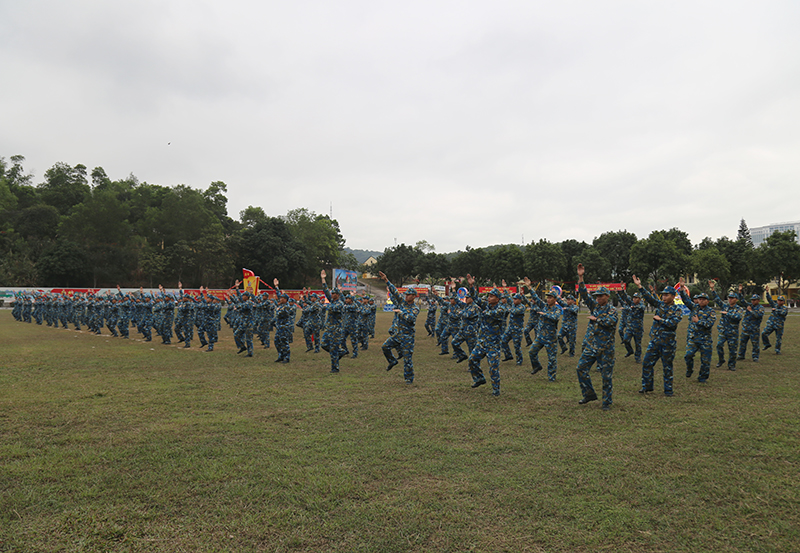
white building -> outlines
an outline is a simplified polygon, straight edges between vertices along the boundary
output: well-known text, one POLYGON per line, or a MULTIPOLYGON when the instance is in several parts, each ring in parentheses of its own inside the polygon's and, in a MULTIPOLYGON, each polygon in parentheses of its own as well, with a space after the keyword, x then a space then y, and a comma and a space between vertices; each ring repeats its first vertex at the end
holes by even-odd
POLYGON ((794 230, 798 238, 797 239, 800 244, 800 221, 793 222, 778 223, 760 227, 750 228, 750 235, 754 246, 757 247, 766 240, 767 237, 776 232, 782 232, 794 230))

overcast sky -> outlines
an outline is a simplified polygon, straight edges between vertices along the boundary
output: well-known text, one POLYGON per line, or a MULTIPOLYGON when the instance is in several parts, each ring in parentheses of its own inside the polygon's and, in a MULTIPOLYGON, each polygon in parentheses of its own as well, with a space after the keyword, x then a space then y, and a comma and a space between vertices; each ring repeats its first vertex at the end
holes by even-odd
POLYGON ((800 218, 800 2, 657 2, 352 1, 34 1, 0 0, 0 156, 23 155, 36 184, 55 162, 103 167, 113 180, 135 174, 141 181, 168 186, 183 184, 202 189, 218 179, 228 184, 229 214, 235 218, 247 205, 258 205, 275 217, 300 206, 326 215, 332 209, 350 248, 377 249, 426 239, 440 252, 498 244, 574 238, 589 242, 603 232, 625 229, 645 238, 652 230, 679 227, 696 243, 704 237, 735 236, 741 217, 752 227, 800 218))

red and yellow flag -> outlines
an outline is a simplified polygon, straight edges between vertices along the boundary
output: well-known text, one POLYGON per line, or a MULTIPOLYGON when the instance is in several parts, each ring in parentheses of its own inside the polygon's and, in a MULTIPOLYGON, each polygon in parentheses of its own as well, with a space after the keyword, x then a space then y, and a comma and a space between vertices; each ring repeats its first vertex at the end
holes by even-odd
POLYGON ((249 292, 255 296, 259 295, 259 277, 255 275, 253 271, 243 268, 243 289, 245 292, 249 292))

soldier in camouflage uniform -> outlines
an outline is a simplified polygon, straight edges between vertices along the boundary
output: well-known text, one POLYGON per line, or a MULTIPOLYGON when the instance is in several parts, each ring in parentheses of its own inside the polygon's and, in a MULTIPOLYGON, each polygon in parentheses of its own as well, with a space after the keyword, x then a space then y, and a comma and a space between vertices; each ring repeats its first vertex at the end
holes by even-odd
POLYGON ((414 380, 414 375, 413 357, 415 341, 415 324, 420 309, 414 304, 417 294, 415 289, 408 287, 405 298, 401 297, 395 286, 390 282, 384 273, 379 272, 379 276, 385 282, 394 304, 397 317, 397 325, 395 334, 391 336, 383 343, 382 350, 388 363, 387 372, 400 362, 392 354, 392 348, 398 349, 402 354, 404 365, 404 379, 407 384, 412 384, 414 380))
POLYGON ((577 331, 577 320, 579 309, 572 294, 568 294, 565 299, 559 298, 558 303, 562 309, 562 324, 557 339, 562 354, 569 352, 569 357, 574 357, 577 331))
POLYGON ((359 306, 351 294, 346 293, 344 297, 344 311, 343 324, 344 330, 342 346, 345 356, 351 352, 347 349, 347 339, 350 338, 351 346, 353 350, 352 357, 357 359, 359 346, 358 335, 359 306))
POLYGON ((461 321, 458 332, 452 340, 452 346, 458 364, 469 358, 460 345, 466 342, 470 353, 475 349, 477 342, 480 323, 481 310, 479 306, 474 303, 474 299, 472 295, 468 295, 465 299, 465 306, 461 309, 459 313, 461 321))
POLYGON ((751 304, 747 307, 743 317, 741 337, 738 355, 738 360, 744 360, 749 340, 752 344, 752 358, 754 362, 758 362, 760 353, 760 339, 761 331, 760 327, 764 313, 764 309, 760 304, 760 297, 755 294, 751 296, 751 304))
POLYGON ((681 290, 681 296, 684 304, 691 307, 691 323, 693 327, 693 331, 687 342, 686 352, 684 358, 686 365, 686 377, 690 378, 693 374, 694 362, 694 355, 699 351, 701 364, 698 381, 702 383, 709 379, 712 353, 712 330, 716 320, 716 314, 713 308, 709 306, 709 298, 705 293, 697 294, 693 302, 689 297, 689 289, 685 285, 681 290))
POLYGON ((323 291, 329 303, 326 308, 326 321, 321 341, 321 348, 330 353, 331 367, 331 373, 336 374, 340 372, 339 365, 339 361, 341 357, 340 347, 342 342, 343 328, 344 302, 340 299, 340 292, 338 288, 329 291, 326 281, 326 270, 321 270, 321 276, 323 291))
POLYGON ((624 336, 622 341, 627 351, 625 358, 635 354, 635 359, 636 363, 641 363, 642 359, 642 352, 641 343, 643 335, 643 322, 645 306, 641 301, 641 294, 637 292, 633 294, 632 298, 628 296, 625 290, 618 292, 618 296, 628 307, 628 319, 626 323, 624 336), (631 346, 631 339, 634 343, 634 347, 631 346))
POLYGON ((294 326, 294 317, 292 313, 292 307, 289 303, 289 296, 280 291, 278 278, 275 278, 273 282, 277 293, 278 304, 275 310, 276 327, 275 344, 278 353, 278 357, 275 362, 286 363, 290 363, 290 335, 294 326))
POLYGON ((614 336, 618 320, 617 312, 610 302, 610 291, 605 287, 599 288, 589 295, 583 280, 585 269, 582 264, 578 264, 577 269, 580 296, 586 304, 589 310, 589 320, 585 336, 582 345, 583 350, 577 366, 577 376, 583 397, 578 403, 582 405, 598 399, 592 384, 590 373, 592 365, 596 363, 602 375, 603 389, 602 410, 610 410, 613 400, 613 370, 615 362, 615 341, 614 336))
POLYGON ((475 303, 481 309, 481 326, 477 344, 470 354, 469 359, 469 366, 473 381, 472 388, 476 388, 487 383, 481 367, 482 358, 487 357, 490 370, 490 376, 492 383, 492 394, 496 397, 500 395, 500 373, 499 369, 501 342, 506 313, 506 308, 499 302, 503 294, 495 287, 489 292, 486 300, 478 298, 476 289, 474 285, 475 279, 468 274, 467 279, 470 289, 470 293, 475 303))
POLYGON ((438 303, 435 297, 431 294, 426 300, 427 306, 427 313, 426 320, 424 326, 429 336, 433 336, 435 332, 436 326, 436 314, 438 306, 438 303))
POLYGON ((716 346, 718 357, 718 362, 716 367, 720 367, 725 363, 724 352, 724 346, 727 341, 729 352, 728 368, 732 371, 736 371, 736 357, 738 341, 738 326, 744 314, 744 310, 737 305, 738 300, 738 296, 734 291, 727 294, 727 305, 715 291, 715 281, 709 281, 709 285, 711 289, 711 295, 720 309, 720 320, 718 324, 718 338, 716 346))
POLYGON ((437 297, 442 307, 440 318, 440 322, 444 319, 443 327, 439 337, 439 343, 441 347, 440 355, 449 355, 449 347, 448 342, 451 336, 455 335, 460 324, 459 308, 457 296, 453 293, 447 300, 437 297))
MULTIPOLYGON (((557 356, 556 341, 558 323, 562 312, 557 304, 558 294, 551 289, 546 292, 546 301, 542 300, 533 289, 530 289, 531 301, 531 309, 536 310, 539 316, 539 325, 536 331, 536 337, 529 350, 529 356, 532 368, 531 374, 535 374, 541 370, 542 366, 538 359, 539 350, 546 348, 548 359, 548 379, 552 382, 556 380, 557 364, 557 356)), ((530 280, 526 276, 525 283, 530 288, 530 280)))
POLYGON ((511 354, 509 342, 513 340, 516 358, 516 365, 521 367, 523 360, 521 346, 526 307, 528 303, 527 299, 521 294, 518 293, 513 295, 513 299, 507 308, 509 316, 509 322, 507 327, 501 338, 502 351, 504 355, 502 361, 506 361, 514 359, 511 354))
POLYGON ((771 347, 768 337, 772 332, 775 332, 775 354, 781 354, 782 337, 785 322, 788 312, 785 302, 785 298, 781 295, 777 297, 777 302, 774 301, 769 291, 767 291, 767 298, 772 311, 764 330, 761 336, 765 350, 771 347))
POLYGON ((253 336, 254 326, 255 306, 251 292, 242 293, 237 290, 236 300, 237 312, 236 323, 234 331, 239 347, 237 354, 247 351, 247 357, 253 357, 253 336))
POLYGON ((375 334, 376 314, 377 309, 374 298, 370 297, 368 301, 369 309, 369 319, 368 326, 369 334, 370 338, 375 338, 375 334))
POLYGON ((675 295, 675 289, 667 285, 661 293, 661 300, 657 299, 648 291, 641 287, 641 280, 633 274, 633 279, 639 288, 644 299, 656 309, 650 333, 650 342, 645 353, 642 370, 642 387, 639 393, 645 393, 653 390, 654 382, 654 367, 656 362, 661 359, 663 371, 664 392, 665 396, 673 396, 673 362, 676 351, 676 329, 682 318, 682 309, 674 303, 675 295))
POLYGON ((303 328, 305 342, 307 347, 306 353, 315 349, 319 350, 319 330, 318 326, 320 306, 317 294, 313 293, 306 297, 305 301, 301 306, 303 310, 303 315, 304 319, 303 328))

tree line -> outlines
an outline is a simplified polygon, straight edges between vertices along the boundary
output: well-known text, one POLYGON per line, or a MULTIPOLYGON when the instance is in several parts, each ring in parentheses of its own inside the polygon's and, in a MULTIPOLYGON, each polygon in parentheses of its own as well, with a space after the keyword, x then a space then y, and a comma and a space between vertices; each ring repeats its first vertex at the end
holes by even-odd
POLYGON ((204 191, 181 185, 169 187, 141 182, 132 174, 120 180, 111 180, 101 166, 90 171, 82 164, 73 166, 60 162, 45 171, 42 182, 34 185, 32 176, 23 169, 24 156, 13 156, 8 160, 0 158, 0 286, 23 286, 108 287, 119 284, 126 287, 183 284, 188 287, 228 288, 240 277, 242 266, 268 278, 277 277, 287 287, 300 287, 315 281, 322 267, 358 267, 353 255, 343 251, 345 240, 335 219, 300 208, 281 216, 268 216, 261 206, 248 206, 236 220, 227 215, 227 185, 221 181, 212 182, 204 191))
POLYGON ((676 283, 682 276, 697 276, 696 290, 707 291, 707 281, 713 279, 719 281, 723 290, 741 282, 748 286, 748 293, 760 292, 769 281, 776 280, 783 293, 787 292, 788 286, 800 279, 800 246, 793 231, 773 234, 756 249, 753 244, 746 222, 742 219, 735 240, 724 236, 715 240, 708 237, 693 245, 685 232, 676 228, 653 231, 645 239, 625 230, 604 233, 594 239, 591 244, 571 239, 556 243, 541 239, 523 246, 511 244, 482 248, 469 248, 449 255, 436 253, 430 244, 423 241, 414 246, 402 244, 386 249, 376 265, 365 269, 371 272, 382 271, 395 283, 425 282, 434 283, 446 280, 452 275, 471 274, 485 284, 502 282, 515 283, 526 276, 536 281, 571 284, 575 282, 575 269, 579 262, 586 268, 585 282, 631 282, 633 273, 657 287, 676 283))

